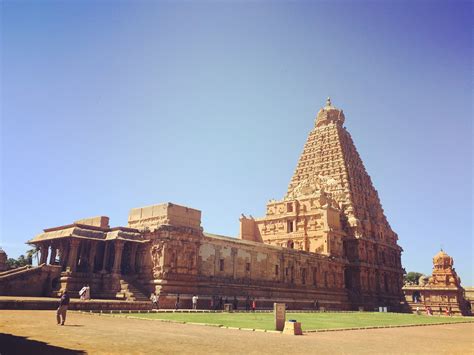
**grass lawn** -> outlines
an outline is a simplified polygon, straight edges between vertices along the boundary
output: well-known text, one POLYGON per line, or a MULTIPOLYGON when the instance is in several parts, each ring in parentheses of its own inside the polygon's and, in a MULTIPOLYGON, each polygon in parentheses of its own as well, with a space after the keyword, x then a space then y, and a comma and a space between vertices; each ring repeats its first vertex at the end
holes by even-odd
MULTIPOLYGON (((471 320, 468 318, 462 317, 431 316, 394 313, 375 313, 364 312, 342 313, 294 313, 288 312, 286 319, 294 319, 302 323, 303 330, 346 328, 395 325, 424 324, 432 324, 448 322, 456 323, 457 322, 471 320)), ((133 313, 131 314, 121 314, 124 316, 130 316, 148 319, 156 319, 221 325, 232 327, 274 330, 273 313, 133 313)))

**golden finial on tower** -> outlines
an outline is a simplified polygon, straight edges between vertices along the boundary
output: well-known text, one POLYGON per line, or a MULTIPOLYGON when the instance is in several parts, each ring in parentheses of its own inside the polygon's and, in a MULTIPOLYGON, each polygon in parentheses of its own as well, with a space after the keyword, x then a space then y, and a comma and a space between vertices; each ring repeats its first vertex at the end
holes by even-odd
POLYGON ((327 107, 331 107, 331 99, 329 96, 326 101, 326 105, 327 107))

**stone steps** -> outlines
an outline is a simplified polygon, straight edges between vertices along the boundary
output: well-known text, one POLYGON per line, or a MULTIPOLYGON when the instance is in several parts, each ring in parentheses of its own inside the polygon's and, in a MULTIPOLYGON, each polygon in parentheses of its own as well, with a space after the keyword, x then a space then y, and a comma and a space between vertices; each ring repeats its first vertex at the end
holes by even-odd
POLYGON ((130 280, 126 280, 120 279, 121 290, 116 294, 116 298, 131 301, 139 301, 144 302, 149 301, 149 298, 142 293, 139 289, 130 282, 130 280))

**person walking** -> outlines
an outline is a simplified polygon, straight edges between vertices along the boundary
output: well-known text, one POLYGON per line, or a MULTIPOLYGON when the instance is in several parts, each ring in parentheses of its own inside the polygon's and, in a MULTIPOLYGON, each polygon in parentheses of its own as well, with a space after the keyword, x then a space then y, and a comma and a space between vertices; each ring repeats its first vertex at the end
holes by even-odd
POLYGON ((66 319, 66 315, 68 307, 70 300, 70 298, 67 292, 67 290, 64 290, 59 302, 59 306, 56 313, 57 321, 57 325, 64 325, 66 319))
POLYGON ((195 311, 197 308, 198 297, 197 295, 193 295, 192 300, 192 306, 195 311))
POLYGON ((159 308, 158 303, 158 299, 155 293, 152 293, 150 297, 150 299, 152 303, 152 308, 157 309, 159 308))
POLYGON ((180 294, 177 294, 175 305, 175 310, 178 310, 179 309, 180 299, 180 294))
POLYGON ((255 312, 256 308, 256 301, 257 300, 253 299, 252 304, 252 312, 255 312))

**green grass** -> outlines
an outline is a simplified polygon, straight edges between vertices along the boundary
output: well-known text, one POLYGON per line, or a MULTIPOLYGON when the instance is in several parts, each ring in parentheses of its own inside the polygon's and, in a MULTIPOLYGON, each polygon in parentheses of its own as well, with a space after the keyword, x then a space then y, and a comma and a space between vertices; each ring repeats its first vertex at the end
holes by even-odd
MULTIPOLYGON (((364 312, 342 313, 292 313, 288 312, 286 319, 294 319, 302 323, 303 330, 308 330, 329 329, 399 325, 449 323, 453 323, 471 320, 467 318, 439 316, 432 316, 392 313, 375 313, 364 312)), ((148 319, 155 319, 197 323, 202 323, 220 325, 231 327, 274 330, 273 313, 133 313, 131 314, 121 314, 124 316, 130 316, 148 319)))

